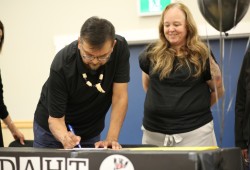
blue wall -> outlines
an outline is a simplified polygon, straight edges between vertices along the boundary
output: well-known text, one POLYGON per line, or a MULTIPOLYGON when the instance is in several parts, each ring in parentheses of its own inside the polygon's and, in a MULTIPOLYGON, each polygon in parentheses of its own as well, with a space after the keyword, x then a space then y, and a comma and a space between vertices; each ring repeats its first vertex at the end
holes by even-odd
MULTIPOLYGON (((229 39, 225 39, 224 52, 225 52, 224 57, 219 55, 222 50, 223 52, 223 47, 220 46, 219 40, 210 40, 209 43, 212 50, 216 58, 222 69, 224 80, 226 92, 224 98, 220 100, 218 104, 212 107, 212 110, 214 118, 215 131, 219 147, 234 147, 234 116, 235 96, 238 77, 243 58, 248 40, 248 36, 247 38, 229 39), (223 102, 225 107, 223 108, 223 102)), ((121 144, 141 144, 141 140, 142 134, 141 129, 140 131, 143 115, 143 106, 144 102, 145 94, 142 88, 141 77, 141 71, 139 67, 138 60, 138 56, 145 46, 145 45, 131 45, 130 48, 131 55, 130 59, 131 69, 130 68, 131 75, 131 79, 129 85, 129 105, 127 115, 123 126, 121 131, 119 140, 121 144)), ((108 129, 110 114, 108 114, 106 118, 106 127, 102 134, 102 138, 105 138, 108 129)))

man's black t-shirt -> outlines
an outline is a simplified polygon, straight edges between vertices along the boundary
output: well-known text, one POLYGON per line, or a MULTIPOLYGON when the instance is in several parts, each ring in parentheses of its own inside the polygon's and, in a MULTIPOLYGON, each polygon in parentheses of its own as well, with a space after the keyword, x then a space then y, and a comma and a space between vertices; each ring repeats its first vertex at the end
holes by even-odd
POLYGON ((112 101, 112 91, 113 83, 124 83, 128 82, 130 78, 129 75, 129 57, 130 55, 127 43, 123 37, 116 35, 116 41, 117 41, 109 60, 106 64, 96 71, 90 70, 83 63, 77 46, 78 42, 76 40, 58 52, 52 63, 49 77, 42 89, 41 96, 35 112, 35 121, 46 130, 49 131, 48 120, 49 115, 56 118, 60 118, 65 116, 65 123, 73 126, 76 134, 82 137, 82 139, 89 139, 100 134, 104 127, 105 120, 105 116, 109 109, 112 101), (99 81, 100 72, 103 72, 104 76, 102 84, 105 93, 101 93, 94 87, 89 87, 86 83, 82 76, 83 72, 87 74, 88 80, 95 84, 99 81))

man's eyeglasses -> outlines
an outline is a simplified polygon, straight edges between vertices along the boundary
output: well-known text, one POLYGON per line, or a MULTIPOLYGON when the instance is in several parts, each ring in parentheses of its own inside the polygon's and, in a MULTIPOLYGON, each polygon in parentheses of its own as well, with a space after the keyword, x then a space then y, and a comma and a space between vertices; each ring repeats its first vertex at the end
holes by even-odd
POLYGON ((82 55, 83 58, 89 61, 94 61, 92 60, 96 59, 101 62, 105 62, 105 61, 109 60, 110 56, 110 54, 106 54, 108 55, 98 57, 90 56, 88 56, 82 55))

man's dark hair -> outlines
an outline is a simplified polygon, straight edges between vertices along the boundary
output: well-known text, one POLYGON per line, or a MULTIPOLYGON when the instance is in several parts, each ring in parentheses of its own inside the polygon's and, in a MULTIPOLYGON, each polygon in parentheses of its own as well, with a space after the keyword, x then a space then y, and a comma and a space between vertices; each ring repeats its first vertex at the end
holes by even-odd
POLYGON ((0 52, 1 52, 4 41, 4 26, 2 22, 0 20, 0 30, 2 30, 2 37, 0 43, 0 52))
POLYGON ((109 21, 105 19, 99 18, 95 16, 93 16, 85 21, 81 29, 80 34, 81 39, 85 41, 91 45, 96 47, 100 47, 108 40, 114 40, 115 38, 115 29, 112 23, 109 21))

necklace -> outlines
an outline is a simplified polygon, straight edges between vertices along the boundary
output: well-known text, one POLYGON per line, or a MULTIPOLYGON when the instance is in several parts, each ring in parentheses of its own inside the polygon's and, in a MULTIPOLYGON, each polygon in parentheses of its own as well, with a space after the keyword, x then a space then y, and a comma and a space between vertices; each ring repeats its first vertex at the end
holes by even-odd
POLYGON ((87 74, 85 73, 83 73, 82 76, 85 81, 87 86, 92 87, 96 87, 97 90, 101 93, 105 93, 105 92, 101 86, 102 81, 104 76, 102 72, 99 76, 99 79, 98 84, 97 82, 94 86, 87 78, 87 74))

